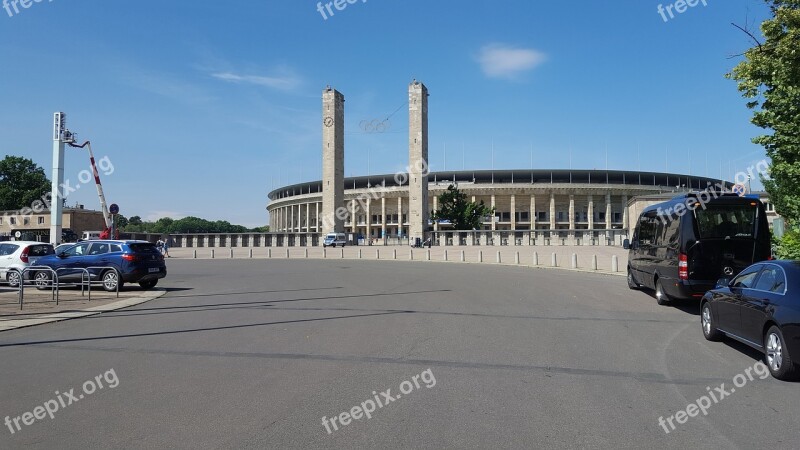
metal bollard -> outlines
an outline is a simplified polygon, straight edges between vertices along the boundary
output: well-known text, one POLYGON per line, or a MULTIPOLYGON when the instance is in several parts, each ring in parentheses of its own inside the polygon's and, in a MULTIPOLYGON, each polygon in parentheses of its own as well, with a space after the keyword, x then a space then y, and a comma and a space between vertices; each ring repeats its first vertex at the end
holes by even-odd
POLYGON ((426 250, 426 259, 427 261, 431 261, 431 252, 430 250, 426 250))
POLYGON ((392 253, 394 261, 395 260, 397 259, 397 250, 395 249, 393 249, 392 253))
POLYGON ((500 251, 497 251, 496 256, 496 263, 501 263, 501 255, 500 251))
POLYGON ((249 258, 251 258, 252 260, 253 256, 253 250, 251 247, 249 250, 249 258))
POLYGON ((519 252, 515 252, 515 264, 519 265, 520 263, 520 256, 519 252))
POLYGON ((533 264, 534 266, 538 266, 539 264, 539 257, 538 252, 534 252, 533 257, 533 264))
POLYGON ((210 253, 211 259, 214 259, 215 257, 215 250, 213 249, 211 249, 210 253))
POLYGON ((341 259, 344 259, 344 248, 342 248, 341 251, 341 259))
POLYGON ((410 249, 409 258, 409 260, 414 260, 413 253, 413 249, 410 249))
POLYGON ((323 247, 322 258, 325 259, 326 259, 327 255, 327 248, 323 247))
POLYGON ((479 262, 483 263, 483 253, 481 249, 479 252, 479 262))
POLYGON ((460 253, 460 260, 461 262, 465 262, 465 252, 462 250, 460 253))
POLYGON ((614 273, 618 272, 619 270, 619 260, 617 255, 613 255, 612 258, 611 268, 614 273))
POLYGON ((271 249, 272 248, 268 249, 268 254, 267 256, 270 260, 272 257, 272 253, 271 249))
POLYGON ((551 267, 558 267, 557 259, 557 255, 554 251, 552 254, 551 261, 551 267))
POLYGON ((379 260, 380 258, 380 254, 379 249, 376 249, 375 256, 376 260, 379 260))
POLYGON ((197 259, 197 250, 193 250, 193 259, 197 259))
POLYGON ((234 253, 232 247, 229 251, 230 257, 230 259, 233 259, 234 257, 234 253))
POLYGON ((307 260, 309 256, 309 254, 308 250, 306 247, 304 250, 304 256, 307 260))
POLYGON ((577 269, 578 267, 578 259, 577 254, 573 253, 572 252, 571 259, 571 268, 573 269, 577 269))
POLYGON ((360 248, 358 251, 358 259, 361 259, 362 257, 362 251, 360 248))
POLYGON ((598 262, 597 255, 593 255, 592 258, 591 268, 595 271, 598 270, 598 262))
POLYGON ((288 248, 286 250, 286 259, 289 259, 290 257, 290 252, 288 248))

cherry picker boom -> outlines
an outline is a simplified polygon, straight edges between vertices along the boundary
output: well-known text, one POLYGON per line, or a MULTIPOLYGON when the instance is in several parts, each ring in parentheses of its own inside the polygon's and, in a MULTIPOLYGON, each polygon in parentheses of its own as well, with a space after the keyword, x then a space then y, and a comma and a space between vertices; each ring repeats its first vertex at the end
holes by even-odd
MULTIPOLYGON (((105 228, 100 235, 100 239, 112 239, 112 220, 103 191, 101 183, 92 150, 90 141, 87 141, 80 145, 69 142, 68 145, 75 148, 87 148, 89 153, 92 170, 96 185, 97 191, 99 197, 105 225, 105 228)), ((114 239, 118 238, 119 234, 118 230, 114 230, 114 239)))

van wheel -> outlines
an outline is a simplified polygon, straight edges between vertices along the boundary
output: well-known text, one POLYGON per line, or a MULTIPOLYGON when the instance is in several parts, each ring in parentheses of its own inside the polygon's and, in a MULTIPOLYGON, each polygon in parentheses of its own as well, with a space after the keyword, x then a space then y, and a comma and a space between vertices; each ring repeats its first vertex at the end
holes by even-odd
POLYGON ((658 304, 663 306, 670 304, 670 299, 664 290, 660 279, 655 282, 655 293, 656 299, 658 304))
POLYGON ((714 321, 709 301, 703 304, 701 311, 701 320, 703 332, 705 338, 710 341, 720 341, 723 336, 721 332, 717 330, 714 321))
POLYGON ((636 281, 630 267, 628 267, 627 272, 627 277, 628 287, 633 290, 637 290, 641 287, 640 286, 636 281))

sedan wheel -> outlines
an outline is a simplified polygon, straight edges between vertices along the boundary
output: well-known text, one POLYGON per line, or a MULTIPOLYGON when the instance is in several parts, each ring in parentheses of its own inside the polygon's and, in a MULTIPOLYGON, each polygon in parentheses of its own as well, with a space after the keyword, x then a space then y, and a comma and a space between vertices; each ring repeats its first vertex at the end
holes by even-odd
POLYGON ((21 277, 20 272, 19 272, 15 270, 10 270, 7 274, 7 281, 10 287, 15 287, 13 288, 19 287, 21 279, 21 277))
POLYGON ((119 278, 117 272, 113 270, 110 270, 105 272, 102 276, 102 284, 105 291, 113 292, 117 290, 117 286, 119 282, 119 278))
POLYGON ((719 341, 722 337, 722 333, 717 330, 715 325, 713 319, 711 308, 709 302, 703 304, 702 308, 701 319, 702 327, 704 336, 707 340, 712 341, 719 341))
POLYGON ((667 305, 670 303, 670 299, 668 295, 664 292, 661 280, 657 280, 655 286, 655 294, 658 305, 667 305))
POLYGON ((766 355, 767 365, 772 375, 776 378, 784 380, 788 380, 796 378, 796 367, 789 354, 785 345, 785 341, 779 327, 773 326, 766 332, 764 346, 766 355))

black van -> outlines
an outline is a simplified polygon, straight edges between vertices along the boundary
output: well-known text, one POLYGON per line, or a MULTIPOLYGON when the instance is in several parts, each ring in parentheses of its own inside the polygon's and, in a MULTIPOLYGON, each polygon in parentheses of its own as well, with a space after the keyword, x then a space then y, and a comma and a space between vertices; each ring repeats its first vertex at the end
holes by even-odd
POLYGON ((699 299, 709 290, 714 288, 717 280, 723 277, 732 277, 753 263, 771 258, 771 236, 764 206, 757 198, 741 197, 735 194, 705 191, 683 194, 669 201, 647 207, 640 216, 631 241, 626 239, 622 246, 630 251, 627 271, 628 285, 632 289, 643 287, 654 289, 659 304, 666 304, 672 299, 699 299))

